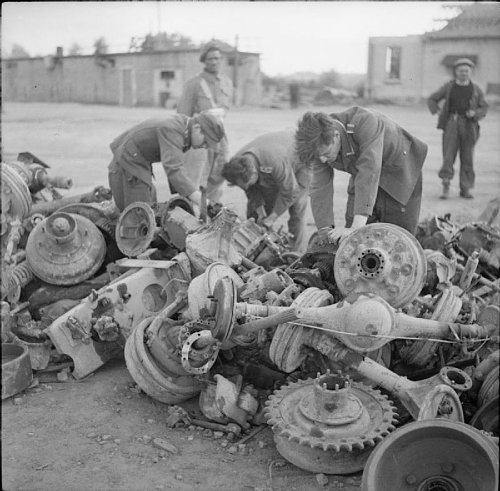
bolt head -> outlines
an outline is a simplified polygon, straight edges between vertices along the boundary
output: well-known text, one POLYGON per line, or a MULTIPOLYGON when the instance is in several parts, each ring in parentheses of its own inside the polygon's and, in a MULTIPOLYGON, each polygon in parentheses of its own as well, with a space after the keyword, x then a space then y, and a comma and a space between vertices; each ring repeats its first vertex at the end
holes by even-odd
POLYGON ((416 475, 410 474, 406 476, 406 483, 412 485, 416 483, 417 481, 416 475))

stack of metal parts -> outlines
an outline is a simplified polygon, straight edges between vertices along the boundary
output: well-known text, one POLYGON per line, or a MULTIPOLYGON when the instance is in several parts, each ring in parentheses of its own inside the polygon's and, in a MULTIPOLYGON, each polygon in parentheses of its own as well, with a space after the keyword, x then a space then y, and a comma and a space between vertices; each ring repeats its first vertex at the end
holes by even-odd
MULTIPOLYGON (((2 163, 2 317, 10 319, 1 340, 26 345, 41 367, 49 361, 34 353, 43 344, 52 353, 72 358, 74 378, 84 377, 114 357, 124 355, 127 368, 138 386, 151 397, 166 404, 177 404, 198 395, 201 414, 218 425, 237 425, 244 430, 268 420, 279 452, 292 463, 309 471, 339 474, 356 472, 377 461, 375 475, 385 458, 369 456, 415 420, 428 428, 452 423, 455 433, 435 431, 436 438, 462 438, 472 424, 488 441, 498 433, 499 274, 500 232, 491 221, 457 226, 446 216, 421 224, 418 240, 399 227, 377 223, 354 231, 336 248, 313 237, 308 252, 300 257, 289 250, 285 233, 267 230, 252 220, 242 221, 231 211, 221 206, 197 219, 188 200, 176 196, 165 203, 134 203, 118 214, 109 200, 94 204, 90 195, 39 202, 28 186, 29 172, 2 163)), ((470 489, 470 477, 431 475, 410 471, 403 477, 417 489, 429 489, 426 482, 447 484, 442 489, 470 489)), ((367 477, 370 488, 380 478, 367 477)), ((493 479, 498 478, 498 467, 493 466, 493 479)), ((105 195, 94 190, 92 197, 105 195)))

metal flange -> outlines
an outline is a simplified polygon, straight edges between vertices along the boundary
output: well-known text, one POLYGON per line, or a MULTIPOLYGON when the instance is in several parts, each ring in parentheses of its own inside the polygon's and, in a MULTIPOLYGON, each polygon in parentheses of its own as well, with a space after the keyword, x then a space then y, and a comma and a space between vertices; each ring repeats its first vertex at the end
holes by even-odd
POLYGON ((427 264, 424 252, 417 240, 406 230, 398 226, 385 223, 375 223, 356 229, 341 242, 336 254, 334 266, 334 274, 338 288, 344 296, 354 293, 374 293, 386 300, 390 305, 397 308, 403 306, 414 299, 423 287, 426 277, 427 264))

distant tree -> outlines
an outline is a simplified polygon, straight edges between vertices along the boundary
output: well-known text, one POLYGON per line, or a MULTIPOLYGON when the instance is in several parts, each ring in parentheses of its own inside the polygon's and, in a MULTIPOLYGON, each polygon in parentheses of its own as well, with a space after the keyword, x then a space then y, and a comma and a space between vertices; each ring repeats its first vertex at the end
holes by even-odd
POLYGON ((95 41, 93 45, 94 47, 94 54, 98 55, 102 54, 106 54, 108 51, 108 45, 104 37, 100 37, 95 41))
POLYGON ((78 43, 74 42, 71 46, 69 50, 69 55, 81 55, 82 51, 82 48, 78 43))
MULTIPOLYGON (((160 51, 175 48, 196 48, 197 44, 189 37, 178 33, 168 34, 165 32, 161 32, 157 34, 152 34, 150 33, 145 36, 140 46, 139 50, 143 52, 160 51)), ((131 48, 136 48, 138 44, 137 38, 131 38, 131 48)))
POLYGON ((330 87, 334 87, 338 86, 339 82, 339 76, 337 72, 333 69, 329 70, 329 71, 321 73, 319 77, 319 84, 325 86, 330 87))
POLYGON ((13 58, 19 58, 30 57, 30 55, 21 45, 17 44, 13 44, 11 51, 10 57, 13 58))

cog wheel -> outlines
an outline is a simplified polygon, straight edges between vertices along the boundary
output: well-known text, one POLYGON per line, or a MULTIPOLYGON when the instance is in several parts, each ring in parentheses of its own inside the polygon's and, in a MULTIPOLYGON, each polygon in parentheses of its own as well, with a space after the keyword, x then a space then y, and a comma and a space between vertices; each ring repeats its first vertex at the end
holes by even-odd
POLYGON ((362 470, 367 459, 374 446, 395 429, 396 411, 391 401, 379 391, 360 383, 350 381, 349 377, 340 374, 332 375, 328 370, 325 375, 313 379, 301 380, 289 384, 274 392, 267 401, 266 415, 268 424, 272 426, 275 443, 280 454, 295 465, 310 472, 330 474, 348 474, 362 470))

